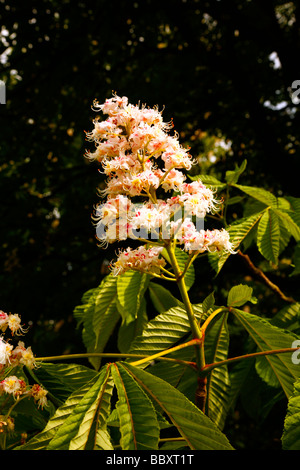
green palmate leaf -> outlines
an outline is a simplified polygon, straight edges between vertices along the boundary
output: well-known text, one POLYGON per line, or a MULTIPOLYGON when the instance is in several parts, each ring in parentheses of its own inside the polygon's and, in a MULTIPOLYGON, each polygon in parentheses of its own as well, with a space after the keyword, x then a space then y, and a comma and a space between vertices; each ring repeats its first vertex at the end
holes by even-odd
POLYGON ((288 196, 285 198, 290 204, 290 214, 295 223, 300 227, 300 198, 290 197, 292 196, 288 196))
POLYGON ((272 210, 267 210, 263 215, 260 220, 258 225, 257 236, 257 245, 260 252, 267 260, 277 264, 280 247, 280 231, 279 220, 277 214, 272 210))
POLYGON ((291 235, 290 231, 286 228, 286 226, 278 216, 277 215, 280 233, 279 248, 279 255, 282 253, 289 243, 292 235, 291 235))
MULTIPOLYGON (((158 316, 149 323, 143 334, 133 345, 135 353, 144 354, 154 354, 175 345, 182 340, 187 341, 192 338, 189 336, 190 330, 190 325, 184 308, 173 308, 168 311, 158 316), (164 338, 164 343, 162 347, 158 338, 164 338)), ((187 363, 195 363, 195 351, 194 347, 187 347, 171 353, 165 357, 173 359, 179 362, 166 363, 162 361, 152 365, 149 371, 153 374, 163 379, 182 392, 193 402, 195 401, 195 395, 197 387, 197 378, 195 370, 187 363), (183 364, 181 361, 187 361, 183 364)), ((193 305, 194 314, 197 320, 205 320, 211 311, 214 304, 214 297, 211 293, 202 304, 193 305)))
MULTIPOLYGON (((71 450, 113 450, 113 448, 107 428, 106 422, 110 412, 110 402, 113 389, 113 384, 108 372, 102 384, 100 380, 99 386, 101 385, 98 395, 94 394, 96 400, 92 401, 93 390, 90 390, 85 398, 85 402, 81 404, 81 411, 79 408, 77 418, 82 416, 82 420, 79 427, 76 435, 71 440, 69 448, 71 450), (86 406, 89 400, 91 400, 89 409, 86 412, 86 406)), ((93 386, 96 390, 97 385, 93 386)))
MULTIPOLYGON (((231 224, 228 230, 233 247, 233 250, 237 251, 239 247, 253 229, 254 229, 261 218, 264 212, 265 211, 261 211, 250 216, 239 220, 238 222, 231 224)), ((215 270, 218 274, 230 255, 230 253, 220 253, 222 254, 214 253, 209 253, 209 260, 211 265, 215 270)))
POLYGON ((232 185, 245 193, 255 199, 256 199, 261 202, 268 206, 275 207, 277 207, 277 198, 270 192, 262 188, 240 185, 236 184, 232 184, 232 185))
POLYGON ((49 392, 57 399, 65 401, 71 393, 80 388, 96 376, 97 372, 94 370, 84 366, 76 364, 59 364, 41 363, 35 370, 35 375, 47 390, 49 392))
MULTIPOLYGON (((156 316, 153 320, 149 321, 146 327, 141 335, 135 339, 130 348, 129 352, 144 355, 152 355, 167 349, 172 346, 190 332, 190 323, 185 309, 180 307, 176 307, 156 316)), ((202 306, 199 304, 193 306, 196 318, 200 317, 202 313, 202 306)))
POLYGON ((281 210, 288 211, 293 211, 292 206, 288 199, 287 199, 283 197, 278 197, 277 200, 277 208, 281 210))
MULTIPOLYGON (((206 413, 219 428, 223 429, 225 423, 227 404, 229 399, 230 385, 229 375, 227 366, 221 366, 212 370, 208 376, 207 385, 206 413)), ((228 358, 229 336, 227 324, 227 315, 224 315, 216 321, 206 335, 205 340, 205 351, 206 363, 213 363, 222 361, 228 358)))
POLYGON ((188 399, 194 403, 195 401, 197 386, 197 374, 195 369, 188 365, 180 362, 181 361, 191 362, 195 363, 195 349, 192 347, 187 347, 169 354, 166 357, 174 359, 179 362, 169 362, 159 361, 148 369, 147 369, 149 373, 161 378, 183 393, 188 399))
POLYGON ((277 209, 274 209, 274 211, 280 220, 286 228, 291 235, 293 236, 296 241, 300 241, 300 226, 298 225, 290 214, 290 213, 277 209))
MULTIPOLYGON (((113 450, 106 427, 106 420, 109 414, 110 408, 110 401, 113 389, 113 385, 110 375, 110 371, 108 367, 104 367, 100 373, 97 380, 89 389, 72 410, 72 411, 59 428, 50 442, 47 447, 48 450, 89 450, 101 448, 105 450, 113 450)), ((71 396, 66 403, 71 399, 71 396)))
MULTIPOLYGON (((267 320, 240 310, 231 309, 236 318, 247 331, 257 347, 257 351, 266 351, 291 348, 293 343, 298 337, 290 332, 273 325, 267 320)), ((262 379, 271 386, 281 387, 288 398, 292 393, 294 381, 299 377, 299 367, 291 361, 291 353, 283 353, 274 355, 267 355, 256 360, 256 370, 262 379)))
POLYGON ((96 345, 95 349, 99 350, 103 350, 112 331, 112 324, 115 325, 119 319, 119 315, 117 314, 116 301, 116 290, 117 284, 116 279, 113 275, 108 275, 104 279, 99 288, 99 291, 95 298, 95 308, 93 316, 93 321, 92 325, 96 335, 96 345))
POLYGON ((183 305, 181 301, 177 299, 171 294, 169 290, 159 284, 155 282, 151 281, 149 284, 149 290, 150 298, 155 308, 158 313, 162 313, 170 309, 170 308, 183 305))
POLYGON ((136 337, 142 334, 142 332, 148 321, 147 311, 146 306, 146 300, 142 299, 141 303, 140 308, 135 319, 130 322, 122 323, 119 328, 118 333, 118 342, 117 340, 119 350, 123 353, 128 352, 132 343, 136 337))
MULTIPOLYGON (((117 278, 111 275, 109 275, 104 278, 99 287, 92 289, 85 293, 82 300, 84 304, 76 307, 74 311, 74 315, 79 325, 83 323, 83 328, 82 335, 84 344, 87 348, 87 352, 102 353, 120 317, 116 302, 117 298, 117 278)), ((98 369, 101 363, 100 358, 89 358, 91 364, 98 369)))
POLYGON ((112 367, 112 376, 117 389, 119 399, 116 406, 118 412, 120 427, 121 438, 120 442, 122 450, 154 450, 158 448, 159 436, 160 430, 155 410, 153 405, 149 398, 138 384, 124 368, 121 364, 114 364, 112 367))
POLYGON ((164 452, 167 451, 185 450, 189 448, 185 442, 186 441, 177 440, 179 441, 174 441, 170 440, 163 443, 160 447, 160 451, 164 452))
POLYGON ((293 393, 288 402, 288 407, 287 414, 285 418, 283 435, 282 436, 282 446, 283 450, 300 450, 300 378, 295 383, 293 393))
POLYGON ((251 372, 251 369, 253 369, 253 363, 255 363, 255 359, 244 361, 238 361, 233 367, 230 371, 229 375, 230 385, 229 393, 227 402, 224 406, 225 410, 223 411, 227 414, 230 409, 234 409, 239 396, 251 372))
POLYGON ((127 363, 123 363, 122 365, 145 392, 151 398, 155 405, 159 407, 167 418, 177 429, 179 433, 185 440, 190 448, 196 450, 234 450, 225 435, 214 425, 214 423, 180 392, 163 380, 127 363))
POLYGON ((232 205, 237 204, 241 202, 245 199, 246 196, 233 196, 235 197, 230 197, 230 198, 226 200, 226 204, 228 205, 232 205))
POLYGON ((81 401, 92 386, 96 383, 99 376, 98 375, 90 381, 85 384, 84 386, 72 393, 63 405, 57 409, 54 415, 48 422, 46 426, 43 431, 34 437, 25 444, 17 448, 17 450, 46 450, 51 441, 55 436, 57 432, 67 419, 72 413, 76 407, 81 401))
MULTIPOLYGON (((254 419, 258 421, 263 421, 277 402, 285 399, 284 393, 280 387, 275 389, 260 378, 256 370, 255 362, 250 361, 252 365, 246 378, 239 396, 239 400, 247 414, 254 419)), ((248 361, 240 361, 244 363, 248 361)))
POLYGON ((252 295, 253 289, 250 287, 246 285, 241 284, 237 286, 234 286, 229 292, 227 302, 228 307, 238 307, 243 305, 247 302, 252 300, 252 295))
MULTIPOLYGON (((92 324, 95 305, 95 299, 98 288, 94 288, 96 289, 91 289, 84 294, 82 298, 82 305, 76 306, 74 310, 73 314, 78 323, 78 326, 83 325, 82 336, 83 342, 88 352, 89 351, 94 351, 95 346, 96 342, 96 336, 94 330, 93 332, 92 324)), ((92 364, 96 367, 99 366, 99 362, 97 360, 97 364, 92 364)))
POLYGON ((212 292, 205 298, 202 304, 202 308, 204 313, 210 312, 208 311, 213 308, 215 304, 215 301, 214 292, 212 292))
POLYGON ((109 451, 114 449, 106 424, 108 412, 105 408, 104 404, 109 408, 110 393, 106 391, 106 403, 101 403, 101 408, 100 410, 92 404, 85 415, 79 428, 77 434, 70 443, 69 450, 104 450, 109 451))
POLYGON ((189 178, 194 181, 198 181, 199 180, 204 184, 208 186, 210 186, 216 189, 221 190, 225 188, 226 187, 226 183, 224 183, 218 180, 218 179, 211 175, 203 175, 199 174, 201 175, 195 175, 193 176, 189 175, 189 178))
POLYGON ((117 292, 118 304, 117 302, 118 309, 124 323, 129 323, 136 319, 138 312, 140 308, 143 297, 146 290, 150 281, 150 276, 144 273, 138 272, 139 271, 130 270, 121 275, 117 276, 117 292))

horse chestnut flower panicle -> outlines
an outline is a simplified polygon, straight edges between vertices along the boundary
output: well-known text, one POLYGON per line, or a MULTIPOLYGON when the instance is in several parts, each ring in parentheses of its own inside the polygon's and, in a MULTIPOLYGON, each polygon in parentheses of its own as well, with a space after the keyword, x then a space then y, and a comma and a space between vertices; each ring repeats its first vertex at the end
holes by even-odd
POLYGON ((113 272, 116 276, 128 269, 136 269, 141 271, 158 273, 165 263, 161 256, 161 250, 158 245, 164 246, 166 234, 179 244, 182 249, 188 252, 223 251, 233 252, 228 232, 224 230, 198 230, 192 218, 204 218, 207 213, 218 211, 219 202, 213 191, 205 186, 200 180, 187 183, 184 171, 189 171, 194 162, 188 148, 184 148, 179 142, 178 134, 170 135, 169 131, 173 127, 173 123, 164 123, 160 110, 129 104, 127 96, 120 97, 115 94, 101 105, 95 100, 93 106, 94 111, 99 111, 108 116, 103 122, 98 118, 94 120, 94 129, 86 134, 87 140, 94 142, 96 148, 94 152, 87 151, 86 156, 89 160, 96 160, 101 164, 103 173, 108 176, 105 189, 100 192, 108 199, 97 207, 95 217, 97 236, 102 245, 129 238, 141 238, 149 240, 149 235, 155 233, 155 249, 151 245, 133 250, 129 249, 119 253, 118 259, 113 266, 113 272), (174 215, 183 212, 185 216, 174 221, 174 215), (137 236, 137 229, 142 229, 143 236, 137 236), (142 199, 137 208, 136 198, 142 199))
POLYGON ((118 259, 113 265, 113 274, 118 275, 123 273, 131 269, 146 272, 155 273, 159 273, 161 267, 163 267, 166 263, 164 259, 159 257, 163 247, 154 247, 146 248, 143 246, 141 246, 134 250, 130 248, 120 253, 118 259))

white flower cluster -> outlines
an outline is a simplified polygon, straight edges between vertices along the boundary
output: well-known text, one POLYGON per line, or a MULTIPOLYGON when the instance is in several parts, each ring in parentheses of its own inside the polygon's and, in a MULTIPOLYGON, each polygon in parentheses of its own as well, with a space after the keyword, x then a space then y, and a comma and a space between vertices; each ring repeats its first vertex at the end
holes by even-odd
POLYGON ((150 188, 158 189, 161 185, 166 191, 178 189, 185 179, 183 173, 177 170, 180 168, 189 170, 193 162, 188 150, 182 147, 179 143, 177 135, 171 137, 166 131, 170 129, 171 125, 163 122, 161 113, 156 109, 135 106, 128 103, 128 98, 115 96, 101 105, 94 101, 94 108, 110 116, 104 121, 94 120, 94 130, 86 134, 88 140, 95 142, 96 148, 95 153, 88 152, 87 157, 92 160, 97 160, 101 162, 104 173, 110 177, 105 192, 109 196, 120 194, 125 194, 131 197, 139 195, 148 195, 150 188), (162 161, 164 165, 158 165, 162 161), (161 161, 157 162, 160 156, 161 161))
POLYGON ((0 336, 0 371, 2 366, 9 365, 14 367, 20 364, 27 366, 29 368, 35 368, 35 360, 30 346, 26 348, 23 342, 19 341, 18 344, 15 348, 11 344, 7 342, 0 336))
POLYGON ((147 249, 141 245, 137 249, 133 250, 129 248, 121 252, 117 260, 114 265, 113 273, 116 275, 120 274, 130 269, 143 271, 144 272, 159 273, 161 267, 163 267, 166 263, 164 259, 159 257, 163 248, 164 247, 151 247, 147 249))
MULTIPOLYGON (((127 98, 114 95, 103 104, 94 101, 94 109, 108 115, 107 120, 94 119, 94 130, 87 134, 87 140, 95 142, 95 152, 87 152, 87 159, 100 161, 104 173, 108 176, 105 189, 101 193, 108 198, 105 203, 99 204, 95 216, 97 236, 102 245, 129 238, 148 240, 150 236, 163 246, 165 241, 174 238, 185 251, 192 252, 232 250, 228 232, 215 230, 211 231, 203 229, 203 220, 207 213, 216 211, 219 202, 215 199, 213 191, 205 186, 201 181, 186 182, 186 176, 182 170, 191 170, 193 162, 188 150, 180 145, 177 134, 171 136, 168 132, 173 125, 163 122, 162 115, 156 108, 152 109, 129 104, 127 98), (195 218, 202 221, 201 230, 194 220, 195 218), (144 198, 140 204, 136 202, 136 196, 144 198)), ((130 268, 155 272, 164 264, 159 262, 160 250, 141 247, 136 250, 128 250, 120 254, 114 270, 117 275, 126 270, 126 259, 130 268)))
POLYGON ((8 376, 0 382, 0 395, 3 393, 11 394, 14 398, 18 399, 22 396, 33 397, 34 401, 37 402, 38 406, 42 408, 47 405, 47 398, 46 396, 48 392, 41 386, 35 383, 32 387, 28 388, 24 380, 20 379, 16 376, 8 376))

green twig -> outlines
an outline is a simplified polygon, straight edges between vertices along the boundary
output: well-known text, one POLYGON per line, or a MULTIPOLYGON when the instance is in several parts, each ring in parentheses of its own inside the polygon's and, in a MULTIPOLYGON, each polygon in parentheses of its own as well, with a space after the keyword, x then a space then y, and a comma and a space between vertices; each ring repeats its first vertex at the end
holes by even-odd
MULTIPOLYGON (((82 359, 91 357, 110 358, 121 358, 119 359, 128 358, 132 358, 145 360, 145 362, 152 360, 151 357, 153 356, 148 356, 140 354, 126 353, 78 353, 76 354, 70 354, 55 356, 40 357, 36 358, 36 363, 43 362, 50 362, 62 360, 69 360, 78 359, 82 358, 82 359)), ((180 363, 193 366, 194 363, 173 358, 157 357, 157 360, 180 363)), ((167 349, 165 353, 172 352, 167 349)))

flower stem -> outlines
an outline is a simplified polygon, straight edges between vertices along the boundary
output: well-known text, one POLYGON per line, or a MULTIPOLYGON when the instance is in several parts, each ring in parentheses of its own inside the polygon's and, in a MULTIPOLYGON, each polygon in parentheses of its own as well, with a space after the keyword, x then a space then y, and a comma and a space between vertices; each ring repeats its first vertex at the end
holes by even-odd
POLYGON ((201 327, 202 334, 205 334, 205 332, 209 324, 213 319, 214 318, 220 313, 228 310, 226 307, 220 307, 210 314, 208 318, 206 320, 201 327))
MULTIPOLYGON (((36 358, 36 362, 49 362, 63 360, 71 360, 76 359, 93 357, 116 358, 132 358, 141 359, 146 362, 152 359, 152 356, 146 356, 141 354, 119 353, 79 353, 75 354, 70 354, 55 356, 40 357, 36 358)), ((156 358, 159 360, 179 363, 178 362, 188 365, 194 365, 191 362, 178 360, 179 359, 167 358, 162 356, 156 358)), ((172 351, 171 350, 167 350, 163 352, 166 354, 172 351)), ((183 344, 182 347, 186 347, 183 344)))
POLYGON ((180 268, 175 255, 175 251, 173 246, 170 244, 166 246, 166 247, 174 273, 175 273, 177 283, 189 320, 193 337, 201 341, 196 345, 196 359, 198 368, 201 369, 205 366, 204 348, 203 335, 201 330, 196 319, 189 297, 187 290, 185 281, 184 276, 180 268))
POLYGON ((176 279, 181 295, 183 301, 186 308, 187 313, 191 326, 191 328, 194 338, 202 339, 202 333, 200 329, 197 321, 195 317, 191 303, 188 294, 185 281, 177 261, 173 247, 169 244, 166 249, 170 258, 171 264, 176 277, 176 279))
POLYGON ((168 277, 163 274, 158 274, 151 272, 150 271, 150 275, 157 278, 165 280, 170 281, 176 282, 176 279, 171 277, 168 277))
POLYGON ((181 274, 182 278, 184 276, 194 261, 198 256, 200 252, 197 252, 190 255, 189 258, 186 263, 183 272, 181 274))
MULTIPOLYGON (((174 347, 172 348, 167 349, 155 354, 142 359, 138 361, 132 362, 131 364, 136 366, 162 357, 167 354, 174 352, 189 346, 197 344, 200 340, 197 338, 192 340, 174 347)), ((190 365, 194 363, 188 362, 189 366, 190 365)), ((186 363, 186 361, 183 362, 186 363)))

